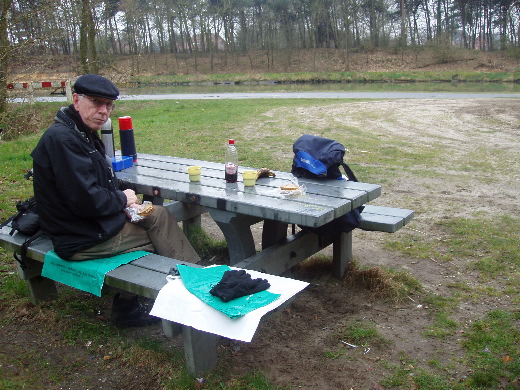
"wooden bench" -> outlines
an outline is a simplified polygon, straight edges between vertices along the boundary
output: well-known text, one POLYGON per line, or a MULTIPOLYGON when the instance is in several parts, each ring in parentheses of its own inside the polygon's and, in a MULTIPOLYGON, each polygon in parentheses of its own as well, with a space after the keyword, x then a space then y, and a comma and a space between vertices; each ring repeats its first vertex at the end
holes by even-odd
MULTIPOLYGON (((106 274, 104 284, 113 287, 148 298, 155 299, 161 289, 167 282, 166 277, 173 266, 184 263, 182 261, 154 254, 151 254, 121 266, 106 274)), ((217 361, 217 348, 218 336, 189 327, 163 320, 162 325, 164 334, 168 337, 172 337, 182 332, 185 358, 188 371, 195 377, 200 377, 215 366, 217 361)), ((45 254, 53 248, 49 238, 43 236, 32 242, 27 251, 27 262, 28 268, 24 269, 17 263, 18 271, 20 278, 26 281, 29 290, 31 302, 37 305, 41 302, 55 299, 58 294, 55 281, 41 276, 45 254)), ((186 205, 180 202, 172 202, 165 205, 179 221, 183 221, 183 229, 188 230, 195 226, 200 225, 200 214, 205 211, 202 207, 186 205)), ((0 231, 0 247, 10 251, 18 251, 28 237, 18 233, 10 235, 11 227, 5 226, 0 231)))
MULTIPOLYGON (((343 251, 352 251, 351 242, 352 232, 343 234, 334 240, 324 240, 312 233, 301 231, 286 238, 285 242, 274 243, 264 250, 268 254, 259 262, 254 256, 232 265, 239 268, 267 271, 272 274, 280 274, 306 258, 311 256, 330 244, 336 245, 343 251), (272 258, 277 258, 278 262, 272 262, 272 258)), ((104 284, 148 298, 155 299, 163 286, 167 283, 166 276, 173 266, 183 262, 154 254, 150 254, 144 258, 138 259, 105 274, 104 284)), ((197 330, 193 328, 163 320, 163 330, 166 336, 172 337, 182 332, 186 364, 189 371, 194 377, 201 377, 215 366, 217 361, 217 344, 219 336, 197 330)), ((50 239, 41 236, 29 246, 27 253, 29 269, 23 269, 18 265, 19 276, 28 284, 31 301, 35 304, 57 297, 57 289, 54 281, 41 276, 45 254, 53 248, 50 239)), ((367 205, 363 211, 361 229, 393 233, 407 224, 413 217, 413 211, 395 208, 367 205)), ((165 205, 179 221, 183 221, 185 231, 200 224, 200 215, 205 212, 203 207, 184 204, 180 202, 171 202, 165 205)), ((0 246, 11 251, 18 251, 27 237, 18 233, 9 236, 11 228, 7 226, 0 230, 0 246)), ((334 257, 345 259, 344 252, 340 256, 334 247, 334 257)), ((339 264, 343 269, 346 264, 339 264)))
POLYGON ((393 233, 405 226, 413 219, 414 215, 413 210, 381 206, 366 205, 361 215, 361 219, 362 219, 360 228, 369 231, 378 231, 382 232, 393 233))

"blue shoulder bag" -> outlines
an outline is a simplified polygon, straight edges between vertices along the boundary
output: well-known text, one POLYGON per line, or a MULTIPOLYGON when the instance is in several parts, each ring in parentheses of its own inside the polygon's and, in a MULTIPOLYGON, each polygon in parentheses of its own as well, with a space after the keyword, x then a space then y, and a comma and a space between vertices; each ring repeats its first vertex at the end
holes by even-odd
MULTIPOLYGON (((334 140, 322 137, 305 134, 296 140, 293 146, 294 157, 291 171, 293 175, 299 178, 324 179, 328 179, 345 180, 339 166, 342 166, 349 181, 358 181, 355 175, 348 165, 344 162, 345 148, 342 144, 334 140)), ((302 229, 311 231, 317 234, 333 236, 342 232, 348 232, 360 226, 361 220, 360 215, 365 206, 360 206, 324 225, 318 228, 302 227, 302 229)))

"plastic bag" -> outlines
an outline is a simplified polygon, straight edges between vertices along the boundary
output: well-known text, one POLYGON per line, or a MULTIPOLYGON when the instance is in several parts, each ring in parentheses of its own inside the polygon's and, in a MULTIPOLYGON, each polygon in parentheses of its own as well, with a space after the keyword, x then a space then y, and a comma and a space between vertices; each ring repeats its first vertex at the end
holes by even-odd
POLYGON ((142 205, 130 206, 125 208, 125 212, 130 220, 130 222, 137 222, 141 220, 145 217, 153 212, 154 208, 153 204, 149 201, 144 201, 142 205))

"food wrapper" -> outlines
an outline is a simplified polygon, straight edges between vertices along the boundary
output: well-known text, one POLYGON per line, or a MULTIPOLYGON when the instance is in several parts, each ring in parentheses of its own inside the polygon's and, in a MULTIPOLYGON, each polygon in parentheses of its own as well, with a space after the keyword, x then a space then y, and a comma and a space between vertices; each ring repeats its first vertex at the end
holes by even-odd
POLYGON ((304 185, 300 185, 293 189, 282 189, 282 187, 280 187, 280 194, 284 197, 291 197, 296 196, 305 195, 306 191, 306 189, 304 185))
POLYGON ((296 196, 305 195, 306 191, 306 189, 304 185, 298 183, 298 179, 293 175, 291 175, 287 183, 285 183, 279 187, 281 197, 291 197, 296 196))
POLYGON ((130 206, 125 208, 125 212, 130 220, 132 222, 136 222, 142 220, 145 216, 149 215, 153 212, 154 208, 153 204, 149 201, 144 201, 143 204, 135 206, 130 206))

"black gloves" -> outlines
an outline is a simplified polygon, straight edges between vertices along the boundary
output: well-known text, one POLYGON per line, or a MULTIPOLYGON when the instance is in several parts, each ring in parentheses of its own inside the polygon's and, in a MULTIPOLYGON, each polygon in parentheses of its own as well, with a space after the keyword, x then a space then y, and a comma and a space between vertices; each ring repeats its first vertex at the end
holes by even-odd
POLYGON ((219 283, 212 288, 209 292, 214 296, 219 297, 222 301, 227 302, 240 297, 252 294, 268 289, 271 286, 267 280, 258 278, 253 280, 249 274, 244 270, 229 270, 224 273, 222 278, 219 283))

